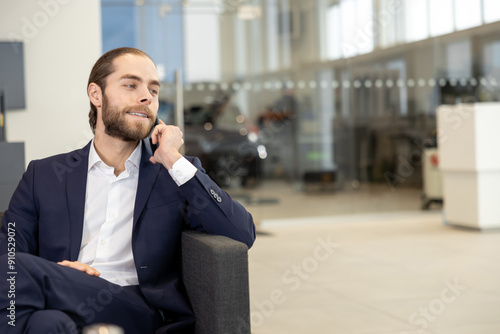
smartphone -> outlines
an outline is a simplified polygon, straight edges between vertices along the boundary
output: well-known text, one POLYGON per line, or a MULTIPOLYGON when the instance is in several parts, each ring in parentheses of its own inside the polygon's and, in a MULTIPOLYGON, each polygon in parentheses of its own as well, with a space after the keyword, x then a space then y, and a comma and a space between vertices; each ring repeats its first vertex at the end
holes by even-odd
MULTIPOLYGON (((149 140, 152 153, 152 155, 154 155, 157 148, 158 148, 159 144, 157 141, 157 144, 153 144, 151 136, 150 136, 149 140)), ((159 123, 159 118, 157 117, 155 121, 155 125, 156 127, 159 123)))

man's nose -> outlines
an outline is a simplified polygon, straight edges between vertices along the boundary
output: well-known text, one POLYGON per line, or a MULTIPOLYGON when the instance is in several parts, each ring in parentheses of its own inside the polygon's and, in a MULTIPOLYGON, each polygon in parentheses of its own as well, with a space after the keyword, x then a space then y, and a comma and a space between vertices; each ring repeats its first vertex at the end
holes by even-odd
POLYGON ((152 95, 148 88, 144 88, 146 89, 142 89, 140 94, 138 98, 138 102, 141 104, 147 104, 147 105, 151 104, 153 96, 152 95))

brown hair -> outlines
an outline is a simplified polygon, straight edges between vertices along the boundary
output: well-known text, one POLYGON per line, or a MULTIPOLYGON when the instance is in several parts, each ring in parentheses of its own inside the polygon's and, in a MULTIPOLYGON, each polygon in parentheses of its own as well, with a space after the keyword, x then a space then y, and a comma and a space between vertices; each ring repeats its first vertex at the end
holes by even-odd
MULTIPOLYGON (((106 79, 110 74, 114 72, 114 68, 113 63, 114 59, 122 55, 129 54, 144 56, 150 59, 154 62, 147 54, 140 50, 135 48, 126 47, 122 47, 108 51, 99 58, 94 65, 89 76, 88 84, 87 85, 87 90, 91 83, 95 83, 97 85, 101 88, 103 95, 105 90, 106 84, 106 79)), ((90 101, 89 123, 91 128, 94 133, 95 129, 97 120, 97 108, 90 101)))

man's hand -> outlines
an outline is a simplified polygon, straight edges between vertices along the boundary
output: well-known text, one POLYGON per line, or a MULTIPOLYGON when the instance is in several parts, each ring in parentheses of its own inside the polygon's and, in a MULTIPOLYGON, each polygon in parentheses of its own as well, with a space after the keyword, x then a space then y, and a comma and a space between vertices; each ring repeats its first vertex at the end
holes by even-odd
POLYGON ((70 267, 86 273, 89 275, 98 277, 99 275, 100 277, 100 272, 86 264, 81 263, 77 261, 71 261, 65 260, 57 263, 60 265, 70 267))
POLYGON ((182 131, 177 126, 167 125, 162 121, 160 119, 160 124, 155 127, 151 135, 152 143, 155 144, 159 144, 158 148, 150 159, 151 162, 156 163, 160 163, 167 169, 171 169, 175 162, 183 156, 179 151, 180 147, 184 144, 183 135, 182 131))

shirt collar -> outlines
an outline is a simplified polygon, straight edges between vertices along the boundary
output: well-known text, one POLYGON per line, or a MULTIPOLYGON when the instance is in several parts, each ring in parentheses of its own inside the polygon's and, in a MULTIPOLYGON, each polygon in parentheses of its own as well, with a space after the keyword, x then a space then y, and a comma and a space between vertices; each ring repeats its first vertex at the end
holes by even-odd
MULTIPOLYGON (((134 165, 135 167, 139 168, 142 154, 142 145, 140 141, 139 141, 138 145, 126 161, 125 163, 126 167, 130 163, 134 165)), ((90 146, 88 170, 89 170, 95 165, 100 162, 101 163, 105 165, 105 164, 99 156, 96 151, 94 146, 94 142, 92 139, 92 142, 90 146)))

